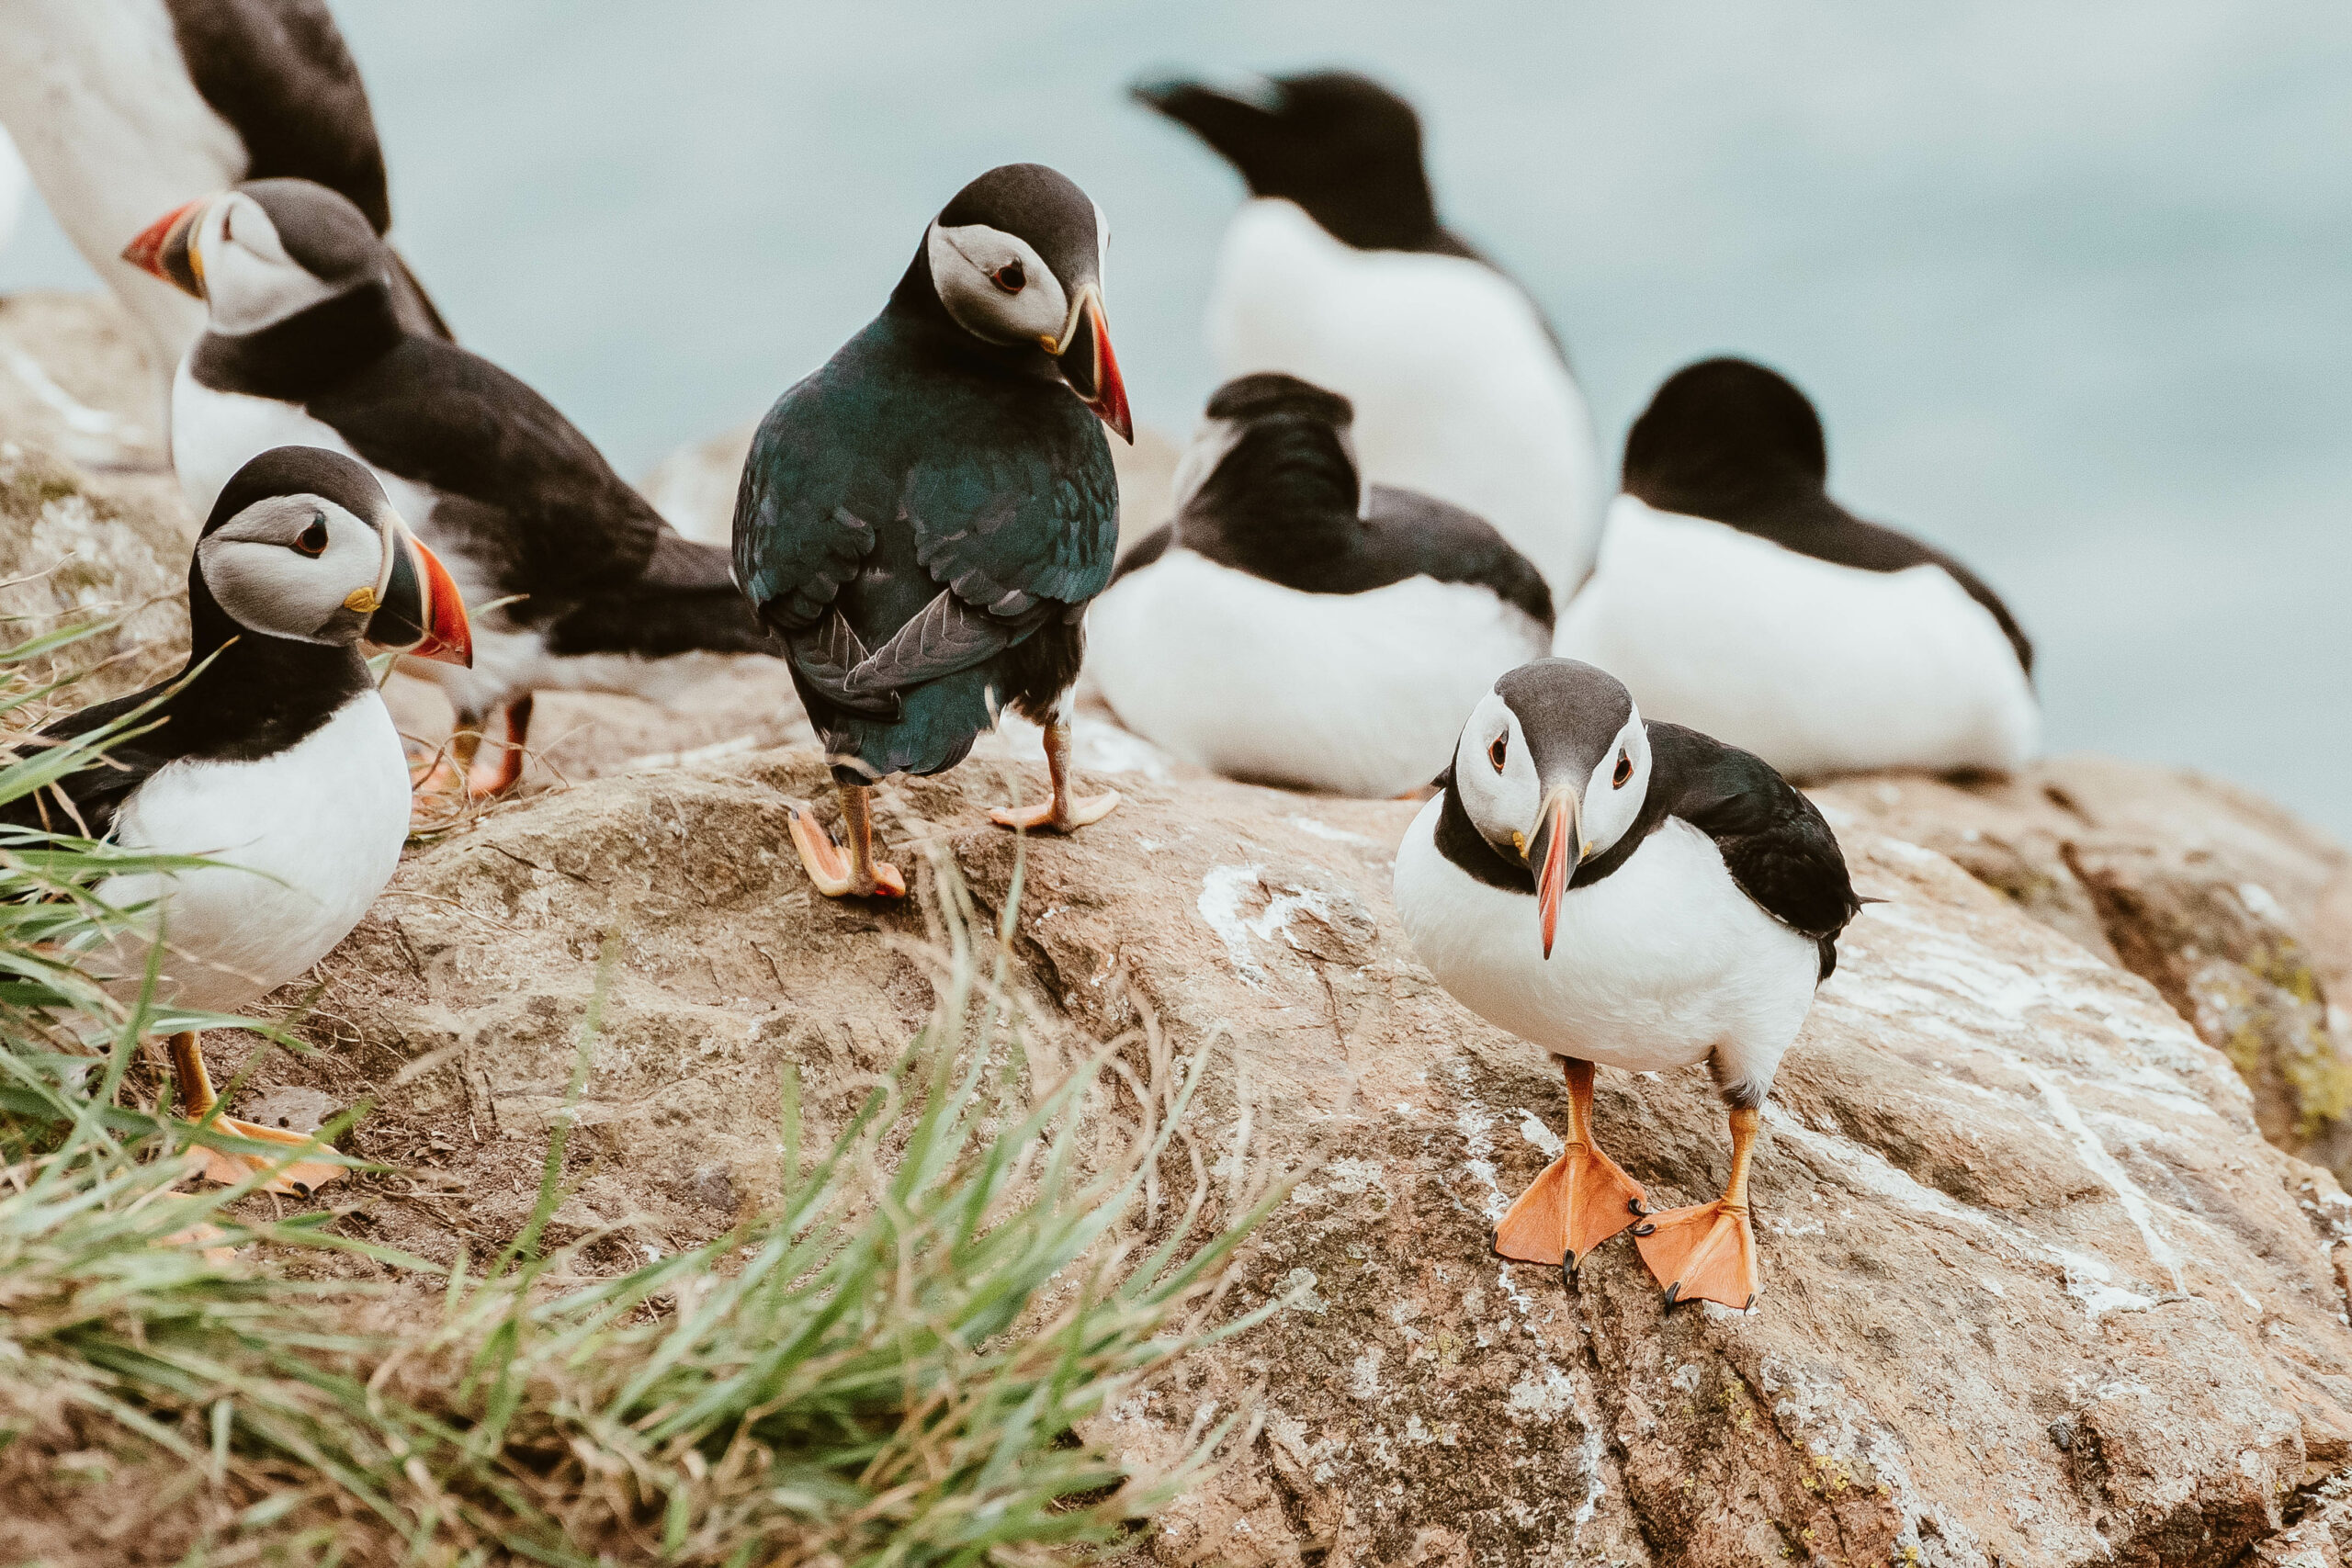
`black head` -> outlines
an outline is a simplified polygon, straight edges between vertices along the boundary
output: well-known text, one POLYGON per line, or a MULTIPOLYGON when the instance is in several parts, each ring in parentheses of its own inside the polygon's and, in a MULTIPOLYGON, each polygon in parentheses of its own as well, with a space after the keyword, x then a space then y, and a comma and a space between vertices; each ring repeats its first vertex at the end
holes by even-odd
POLYGON ((1145 81, 1132 89, 1136 99, 1190 129, 1237 168, 1253 196, 1294 201, 1337 238, 1362 249, 1424 249, 1439 226, 1422 160, 1422 132, 1418 115, 1404 98, 1363 76, 1345 72, 1318 72, 1277 78, 1252 78, 1225 85, 1184 77, 1145 81))
POLYGON ((212 331, 241 336, 265 329, 318 303, 372 286, 380 290, 388 287, 388 250, 360 209, 340 194, 307 180, 278 178, 248 182, 219 195, 192 202, 161 218, 125 249, 124 258, 206 302, 212 331))
POLYGON ((1702 361, 1678 371, 1663 384, 1627 435, 1622 488, 1652 506, 1690 515, 1721 518, 1753 509, 1760 501, 1790 494, 1820 495, 1826 478, 1826 439, 1818 414, 1802 391, 1777 372, 1753 362, 1726 357, 1702 361))
POLYGON ((372 470, 348 457, 311 446, 273 448, 249 461, 223 487, 199 536, 189 575, 193 642, 200 651, 242 633, 295 642, 350 648, 363 641, 463 665, 470 660, 470 636, 461 600, 447 571, 393 511, 372 470))
MULTIPOLYGON (((1272 523, 1274 539, 1293 535, 1298 520, 1335 513, 1352 518, 1362 500, 1359 469, 1351 438, 1352 405, 1345 396, 1287 374, 1265 372, 1238 377, 1221 385, 1207 401, 1202 424, 1182 456, 1171 481, 1172 507, 1181 519, 1196 500, 1231 519, 1256 517, 1272 523)), ((1295 548, 1319 547, 1309 538, 1296 537, 1295 548)))

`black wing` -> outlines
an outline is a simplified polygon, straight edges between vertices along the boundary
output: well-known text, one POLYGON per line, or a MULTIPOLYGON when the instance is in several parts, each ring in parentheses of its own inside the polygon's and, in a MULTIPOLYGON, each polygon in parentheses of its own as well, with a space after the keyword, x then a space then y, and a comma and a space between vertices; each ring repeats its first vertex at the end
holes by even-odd
POLYGON ((1814 804, 1759 758, 1683 726, 1654 721, 1645 726, 1651 740, 1654 793, 1666 784, 1665 810, 1696 826, 1714 841, 1735 883, 1768 914, 1819 943, 1822 980, 1835 971, 1835 938, 1860 908, 1835 834, 1814 804))
MULTIPOLYGON (((180 754, 168 744, 169 725, 147 730, 166 710, 162 706, 132 722, 129 728, 148 731, 110 746, 106 755, 29 794, 0 805, 0 824, 44 830, 66 836, 101 838, 110 832, 120 807, 141 784, 180 754)), ((181 677, 175 675, 171 681, 66 715, 37 732, 41 740, 68 741, 126 719, 165 693, 181 677)), ((22 755, 33 754, 24 742, 17 743, 22 755)))

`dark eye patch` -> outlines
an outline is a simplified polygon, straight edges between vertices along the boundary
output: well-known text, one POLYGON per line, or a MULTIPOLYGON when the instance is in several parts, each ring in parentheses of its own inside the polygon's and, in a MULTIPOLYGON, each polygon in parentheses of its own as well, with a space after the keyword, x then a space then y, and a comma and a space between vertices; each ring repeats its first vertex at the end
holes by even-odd
POLYGON ((1633 769, 1629 754, 1621 750, 1614 772, 1612 781, 1612 787, 1622 788, 1629 782, 1633 769))
POLYGON ((329 532, 323 513, 314 513, 309 525, 293 543, 292 547, 307 557, 316 558, 322 555, 329 542, 329 532))
POLYGON ((1016 260, 1005 264, 990 275, 991 281, 1007 294, 1017 294, 1026 286, 1025 269, 1020 261, 1016 260))
POLYGON ((1488 750, 1489 761, 1495 772, 1499 773, 1503 771, 1507 761, 1509 734, 1508 729, 1495 738, 1488 750))

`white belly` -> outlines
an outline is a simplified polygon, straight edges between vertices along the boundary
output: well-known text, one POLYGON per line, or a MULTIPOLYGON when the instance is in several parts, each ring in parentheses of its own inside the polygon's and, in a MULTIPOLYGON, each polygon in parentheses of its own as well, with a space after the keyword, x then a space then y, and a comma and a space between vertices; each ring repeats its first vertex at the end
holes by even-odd
POLYGON ((1365 480, 1417 490, 1478 513, 1539 568, 1560 601, 1582 580, 1592 558, 1607 491, 1592 415, 1529 300, 1489 267, 1459 257, 1355 250, 1334 239, 1291 202, 1261 199, 1246 204, 1227 230, 1209 306, 1208 333, 1222 375, 1283 370, 1347 395, 1355 406, 1354 437, 1365 480))
POLYGON ((1722 1077, 1766 1085, 1809 1010, 1819 971, 1815 942, 1772 919, 1732 882, 1712 840, 1689 824, 1671 818, 1610 876, 1564 895, 1551 959, 1543 958, 1535 897, 1479 883, 1442 857, 1433 840, 1442 797, 1429 802, 1408 831, 1396 860, 1394 893, 1400 919, 1420 959, 1446 989, 1480 1017, 1555 1054, 1631 1070, 1679 1068, 1716 1055, 1722 1077))
POLYGON ((198 96, 184 67, 163 0, 0 0, 0 115, 56 220, 90 264, 153 335, 163 365, 173 364, 204 328, 203 306, 119 259, 122 247, 165 212, 242 179, 248 159, 240 137, 198 96))
POLYGON ((335 946, 366 912, 394 874, 410 821, 410 780, 398 736, 382 701, 371 690, 354 699, 316 732, 285 753, 257 761, 182 761, 163 768, 134 793, 118 816, 117 839, 127 848, 211 856, 226 863, 193 872, 119 877, 105 885, 100 896, 117 906, 154 902, 141 923, 145 940, 122 939, 113 951, 114 989, 126 995, 138 992, 158 919, 164 941, 159 998, 195 1010, 232 1011, 303 973, 335 946))
POLYGON ((1626 682, 1645 716, 1684 724, 1754 752, 1783 773, 1801 777, 1888 767, 2010 769, 2032 758, 2040 743, 2040 711, 2030 685, 1998 623, 1941 569, 1926 565, 1894 573, 1865 571, 1816 560, 1717 523, 1657 512, 1627 495, 1613 505, 1595 576, 1561 617, 1555 651, 1600 666, 1626 682))
POLYGON ((1088 667, 1105 699, 1129 728, 1183 760, 1232 776, 1384 798, 1427 784, 1443 769, 1470 712, 1501 673, 1545 651, 1543 626, 1483 588, 1416 578, 1359 594, 1306 594, 1211 561, 1191 550, 1172 547, 1161 559, 1130 575, 1096 601, 1087 617, 1088 667))

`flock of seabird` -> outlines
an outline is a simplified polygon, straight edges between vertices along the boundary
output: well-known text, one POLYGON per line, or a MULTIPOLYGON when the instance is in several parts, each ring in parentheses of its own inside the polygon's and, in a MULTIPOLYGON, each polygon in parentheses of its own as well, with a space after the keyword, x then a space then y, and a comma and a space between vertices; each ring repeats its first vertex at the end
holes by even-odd
MULTIPOLYGON (((1105 433, 1134 434, 1102 284, 1109 220, 1086 191, 1035 163, 987 170, 938 210, 876 317, 766 414, 742 473, 730 553, 682 537, 532 389, 460 345, 392 244, 383 161, 356 69, 321 0, 0 0, 0 116, 47 204, 172 365, 171 459, 203 530, 188 571, 193 648, 180 676, 51 726, 61 744, 121 734, 107 761, 5 808, 9 823, 232 863, 124 878, 110 894, 164 912, 164 1000, 228 1012, 302 973, 340 941, 392 876, 416 786, 498 794, 517 781, 535 691, 580 688, 661 697, 705 653, 781 657, 826 750, 840 798, 839 833, 796 807, 791 834, 812 883, 828 897, 899 897, 906 882, 875 845, 867 792, 883 778, 953 768, 1008 705, 1045 728, 1049 796, 992 814, 1012 829, 1072 832, 1119 805, 1074 776, 1069 731, 1081 670, 1123 723, 1180 758, 1241 779, 1373 797, 1430 792, 1396 856, 1396 912, 1431 974, 1470 1009, 1562 1059, 1571 1106, 1566 1148, 1500 1222, 1504 1257, 1568 1266, 1626 1229, 1668 1297, 1748 1306, 1760 1286, 1746 1189, 1760 1106, 1860 903, 1825 819, 1784 778, 1864 768, 2009 769, 2038 745, 2030 646, 1998 597, 1959 562, 1831 499, 1823 424, 1803 391, 1762 365, 1711 358, 1668 377, 1630 433, 1613 500, 1590 413, 1550 324, 1523 288, 1441 222, 1409 104, 1357 74, 1148 82, 1134 96, 1221 154, 1249 187, 1217 257, 1207 333, 1224 376, 1176 472, 1171 520, 1118 558, 1118 491, 1105 433), (1595 1141, 1593 1066, 1651 1070, 1709 1066, 1730 1114, 1732 1174, 1717 1201, 1659 1213, 1595 1141), (459 717, 449 756, 416 782, 361 653, 370 646, 439 681, 459 717)), ((292 1136, 220 1117, 191 1032, 174 1041, 184 1111, 281 1146, 292 1136)), ((295 1188, 330 1170, 257 1145, 221 1173, 295 1188)), ((125 995, 146 985, 153 928, 114 954, 125 995)))

